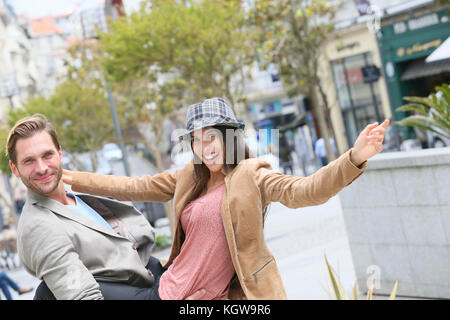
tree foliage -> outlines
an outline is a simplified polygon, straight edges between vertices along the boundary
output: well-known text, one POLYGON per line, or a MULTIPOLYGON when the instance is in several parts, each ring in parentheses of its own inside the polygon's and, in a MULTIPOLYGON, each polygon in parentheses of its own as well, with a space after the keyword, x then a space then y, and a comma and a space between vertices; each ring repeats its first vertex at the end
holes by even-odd
POLYGON ((141 11, 133 13, 129 16, 118 20, 112 24, 109 33, 101 35, 102 49, 106 53, 104 63, 105 68, 114 80, 120 81, 128 77, 146 77, 153 86, 150 90, 160 97, 158 103, 164 103, 164 108, 169 112, 180 105, 196 102, 201 99, 216 96, 226 97, 234 105, 241 97, 242 86, 235 82, 243 78, 243 68, 253 62, 255 30, 248 25, 245 13, 239 1, 183 1, 167 0, 165 1, 151 1, 151 9, 143 7, 141 11))
POLYGON ((253 23, 261 29, 259 40, 260 44, 258 51, 259 58, 263 66, 273 63, 278 69, 280 77, 289 96, 308 95, 311 99, 319 125, 320 134, 325 140, 329 161, 334 159, 333 153, 328 137, 329 115, 328 100, 322 86, 318 71, 323 46, 334 30, 333 20, 337 9, 333 3, 321 0, 255 0, 255 7, 252 13, 253 23))
POLYGON ((8 114, 8 124, 11 128, 20 118, 38 113, 45 115, 55 127, 63 149, 72 155, 89 152, 94 170, 97 166, 97 151, 107 142, 113 139, 114 129, 104 83, 101 72, 101 66, 96 60, 95 45, 86 43, 79 43, 69 49, 69 57, 66 62, 68 72, 66 80, 59 84, 49 97, 38 96, 32 97, 24 102, 24 108, 11 110, 8 114))

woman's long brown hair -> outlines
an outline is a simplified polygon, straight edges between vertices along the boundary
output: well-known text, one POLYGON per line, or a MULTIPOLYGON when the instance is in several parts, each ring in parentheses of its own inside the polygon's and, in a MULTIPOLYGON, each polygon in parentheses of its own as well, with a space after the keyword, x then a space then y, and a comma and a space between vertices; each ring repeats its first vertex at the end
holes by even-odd
MULTIPOLYGON (((223 145, 225 145, 224 160, 224 170, 227 174, 236 168, 240 161, 254 157, 244 139, 244 135, 242 130, 226 126, 214 126, 212 127, 221 131, 223 139, 223 145), (227 137, 226 132, 227 129, 232 129, 235 134, 233 135, 234 139, 234 144, 227 144, 226 141, 227 137), (226 161, 228 153, 229 155, 232 150, 234 153, 234 162, 226 161), (242 149, 239 148, 243 148, 244 159, 238 159, 239 155, 242 155, 242 149)), ((190 146, 194 156, 194 164, 193 179, 195 183, 193 192, 188 202, 192 201, 198 198, 205 189, 206 189, 208 181, 210 177, 210 172, 208 168, 197 156, 193 151, 192 140, 191 141, 190 146)), ((263 211, 263 227, 268 211, 268 206, 263 211)))

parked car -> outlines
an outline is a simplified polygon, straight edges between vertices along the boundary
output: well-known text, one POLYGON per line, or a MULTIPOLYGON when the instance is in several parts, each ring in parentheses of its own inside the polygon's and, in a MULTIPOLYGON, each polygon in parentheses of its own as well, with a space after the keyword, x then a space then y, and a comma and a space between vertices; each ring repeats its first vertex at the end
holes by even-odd
POLYGON ((102 149, 102 152, 107 161, 121 160, 123 157, 122 151, 117 144, 112 143, 108 143, 107 145, 106 143, 102 149))
MULTIPOLYGON (((113 173, 113 170, 111 165, 107 159, 106 161, 106 159, 101 152, 97 152, 97 156, 98 164, 95 173, 104 174, 108 175, 113 173)), ((90 157, 88 153, 84 153, 76 156, 76 159, 83 164, 84 168, 81 170, 86 170, 89 172, 93 172, 93 166, 90 157)), ((64 166, 63 167, 68 169, 71 170, 80 170, 80 168, 78 168, 70 162, 64 166)), ((64 160, 64 155, 63 158, 64 160)))
POLYGON ((445 137, 444 135, 438 135, 437 133, 429 131, 427 131, 427 141, 429 146, 433 148, 449 147, 450 145, 450 139, 445 137))
POLYGON ((154 225, 155 227, 155 222, 159 219, 164 218, 166 217, 166 213, 164 203, 160 202, 132 202, 133 206, 143 214, 153 227, 154 225))

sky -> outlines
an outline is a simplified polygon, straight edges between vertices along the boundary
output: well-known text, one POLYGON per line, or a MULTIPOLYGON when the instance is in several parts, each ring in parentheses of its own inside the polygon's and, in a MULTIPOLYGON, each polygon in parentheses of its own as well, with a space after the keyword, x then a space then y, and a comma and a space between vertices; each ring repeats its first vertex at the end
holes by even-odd
MULTIPOLYGON (((79 7, 91 7, 95 6, 101 2, 104 2, 101 0, 7 0, 12 6, 17 14, 26 14, 29 18, 33 18, 40 17, 50 15, 56 15, 64 13, 68 13, 72 12, 74 8, 79 7)), ((123 0, 124 5, 127 12, 133 9, 138 7, 140 0, 123 0)))

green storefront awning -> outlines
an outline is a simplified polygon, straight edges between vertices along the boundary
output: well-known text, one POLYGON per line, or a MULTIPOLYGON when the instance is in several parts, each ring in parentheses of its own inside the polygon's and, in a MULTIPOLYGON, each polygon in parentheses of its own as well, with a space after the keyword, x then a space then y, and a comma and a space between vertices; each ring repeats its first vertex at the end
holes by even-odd
POLYGON ((424 59, 418 59, 411 62, 411 63, 402 74, 400 79, 403 81, 435 75, 447 72, 450 72, 450 59, 442 60, 429 63, 426 63, 424 59))

